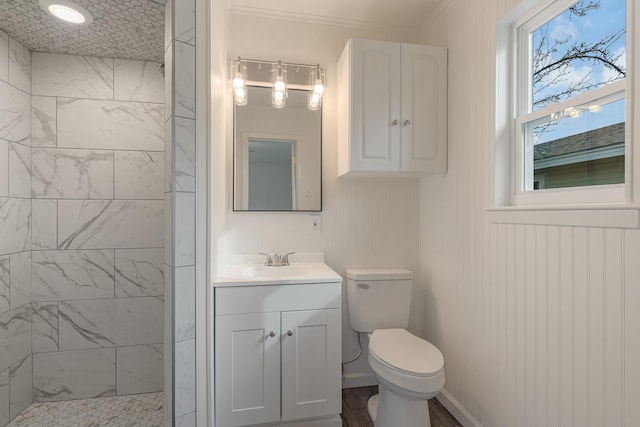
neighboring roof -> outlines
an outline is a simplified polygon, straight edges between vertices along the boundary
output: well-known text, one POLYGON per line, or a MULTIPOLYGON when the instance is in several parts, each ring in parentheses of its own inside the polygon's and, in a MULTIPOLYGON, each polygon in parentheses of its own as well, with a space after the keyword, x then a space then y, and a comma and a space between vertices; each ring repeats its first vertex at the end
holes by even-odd
POLYGON ((534 148, 534 160, 537 161, 565 155, 583 152, 623 144, 625 140, 625 122, 620 123, 596 129, 586 132, 535 145, 534 148))

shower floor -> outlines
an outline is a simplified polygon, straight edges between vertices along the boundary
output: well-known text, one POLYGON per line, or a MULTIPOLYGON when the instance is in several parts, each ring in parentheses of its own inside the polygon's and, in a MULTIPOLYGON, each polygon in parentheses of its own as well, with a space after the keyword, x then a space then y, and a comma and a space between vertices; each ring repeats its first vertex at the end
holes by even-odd
POLYGON ((58 402, 40 403, 33 404, 9 423, 7 427, 96 427, 100 426, 119 427, 158 427, 163 425, 163 393, 150 393, 148 394, 132 395, 58 402))

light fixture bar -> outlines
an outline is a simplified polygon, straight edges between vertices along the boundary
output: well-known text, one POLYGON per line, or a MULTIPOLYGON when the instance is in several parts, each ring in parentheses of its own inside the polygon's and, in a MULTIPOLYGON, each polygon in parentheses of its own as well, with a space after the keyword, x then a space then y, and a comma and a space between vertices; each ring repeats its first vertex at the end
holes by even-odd
POLYGON ((314 65, 291 63, 280 61, 268 61, 249 59, 238 57, 231 61, 231 76, 234 93, 234 100, 236 105, 247 105, 247 92, 246 85, 272 88, 272 107, 277 108, 285 108, 288 89, 298 89, 308 91, 308 109, 317 110, 321 108, 322 99, 325 88, 325 70, 318 64, 314 65))

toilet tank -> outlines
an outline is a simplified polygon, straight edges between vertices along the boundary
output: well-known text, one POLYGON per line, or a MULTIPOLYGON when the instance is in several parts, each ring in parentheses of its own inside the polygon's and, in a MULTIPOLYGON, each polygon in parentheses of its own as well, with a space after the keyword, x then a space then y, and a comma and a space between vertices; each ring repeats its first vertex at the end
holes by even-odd
POLYGON ((347 274, 347 303, 351 327, 358 332, 371 332, 377 329, 400 328, 408 328, 408 323, 411 298, 412 278, 412 272, 404 269, 348 269, 347 274))

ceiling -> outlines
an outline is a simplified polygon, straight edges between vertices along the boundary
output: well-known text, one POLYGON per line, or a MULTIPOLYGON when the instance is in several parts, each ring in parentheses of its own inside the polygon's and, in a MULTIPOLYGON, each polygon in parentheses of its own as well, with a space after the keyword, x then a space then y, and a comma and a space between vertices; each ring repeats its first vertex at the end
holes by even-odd
MULTIPOLYGON (((31 51, 155 61, 162 62, 164 55, 164 5, 167 0, 74 0, 92 13, 94 21, 90 26, 75 26, 66 24, 50 16, 38 7, 38 0, 0 0, 0 28, 22 43, 31 51)), ((443 0, 229 0, 232 12, 264 16, 273 16, 313 22, 329 22, 347 25, 383 27, 415 32, 443 0)))
POLYGON ((444 0, 231 0, 231 11, 258 15, 277 16, 302 19, 311 21, 330 22, 348 25, 385 27, 409 31, 418 31, 428 17, 444 0))
POLYGON ((164 0, 73 0, 91 12, 94 19, 92 24, 85 26, 75 26, 63 23, 45 12, 38 6, 38 0, 0 0, 0 28, 14 38, 22 43, 31 51, 144 60, 163 62, 164 52, 164 0))

